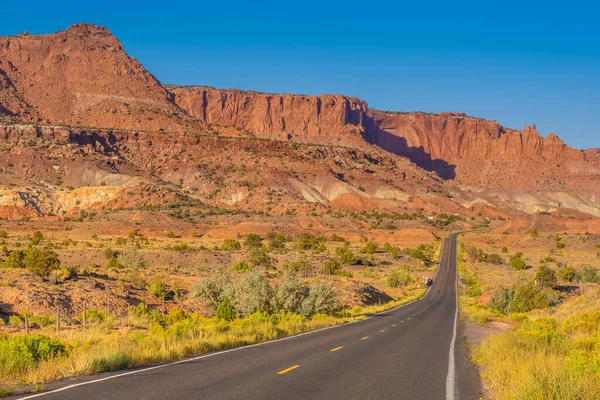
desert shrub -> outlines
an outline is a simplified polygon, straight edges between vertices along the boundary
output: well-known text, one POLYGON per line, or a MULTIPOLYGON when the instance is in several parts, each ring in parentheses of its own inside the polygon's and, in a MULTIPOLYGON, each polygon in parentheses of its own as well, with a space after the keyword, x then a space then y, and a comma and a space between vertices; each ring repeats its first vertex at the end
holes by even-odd
POLYGON ((352 265, 356 263, 356 258, 353 251, 349 248, 349 244, 347 243, 342 247, 340 247, 336 249, 336 253, 340 259, 340 262, 343 264, 352 265))
POLYGON ((503 252, 501 253, 508 253, 508 248, 505 246, 503 246, 501 251, 503 252))
POLYGON ((502 314, 509 314, 510 312, 509 306, 513 299, 516 291, 512 288, 507 288, 501 287, 496 289, 491 298, 488 304, 488 307, 502 314))
POLYGON ((334 275, 341 271, 342 269, 340 261, 332 259, 329 260, 324 263, 323 267, 323 271, 325 274, 334 275))
POLYGON ((552 288, 556 287, 557 283, 556 272, 548 267, 548 266, 544 264, 539 267, 536 273, 536 280, 542 288, 547 287, 552 288))
POLYGON ((234 251, 239 250, 241 249, 241 245, 239 241, 238 240, 230 239, 225 239, 221 247, 221 250, 226 251, 234 251))
POLYGON ((270 287, 267 281, 260 272, 250 271, 243 274, 241 278, 231 284, 227 289, 227 291, 235 308, 241 316, 247 316, 257 311, 269 311, 272 292, 270 287))
POLYGON ((66 355, 68 353, 66 345, 57 339, 47 337, 40 335, 28 335, 26 336, 0 337, 0 376, 9 376, 25 372, 31 367, 36 366, 39 362, 66 355))
POLYGON ((213 278, 203 280, 194 285, 192 289, 192 297, 206 301, 211 305, 216 308, 223 299, 226 287, 230 282, 229 276, 223 269, 214 274, 213 278))
POLYGON ((232 271, 239 272, 245 272, 250 270, 251 269, 247 262, 243 262, 245 261, 241 261, 237 263, 232 267, 232 271))
POLYGON ((378 247, 378 244, 375 242, 369 241, 371 242, 366 243, 364 247, 361 249, 361 253, 368 254, 373 254, 377 251, 378 247))
POLYGON ((43 328, 44 327, 49 326, 56 323, 56 319, 54 316, 46 315, 34 315, 29 317, 29 322, 43 328))
POLYGON ((169 231, 165 233, 165 237, 170 238, 177 238, 177 236, 174 232, 170 231, 169 231))
POLYGON ((141 252, 134 247, 127 247, 118 258, 119 263, 123 265, 125 268, 129 268, 133 270, 138 270, 142 269, 146 267, 146 262, 141 252))
POLYGON ((320 253, 326 251, 325 243, 327 240, 327 238, 323 236, 317 236, 312 234, 306 233, 302 233, 299 237, 297 241, 294 246, 298 250, 311 250, 316 253, 320 253))
MULTIPOLYGON (((342 237, 334 233, 329 239, 329 241, 334 242, 345 242, 345 239, 342 237)), ((600 246, 599 247, 600 249, 600 246)))
POLYGON ((263 247, 259 247, 253 249, 250 255, 249 263, 253 266, 261 266, 265 268, 269 268, 272 267, 273 260, 267 253, 266 249, 263 247))
POLYGON ((311 277, 316 275, 316 270, 315 266, 308 261, 304 260, 299 260, 301 261, 296 261, 289 263, 284 264, 283 267, 284 272, 291 270, 299 273, 304 277, 311 277))
POLYGON ((35 231, 32 235, 30 240, 30 244, 33 245, 38 245, 43 239, 43 234, 39 231, 35 231))
POLYGON ((2 239, 8 238, 8 232, 4 231, 5 230, 0 230, 0 238, 4 238, 2 239))
POLYGON ((501 265, 505 263, 505 260, 499 255, 495 253, 491 253, 486 255, 486 262, 497 265, 501 265))
POLYGON ((285 249, 285 243, 288 239, 283 235, 278 233, 270 232, 267 235, 267 240, 269 240, 268 247, 269 251, 280 251, 285 249))
POLYGON ((576 272, 574 268, 570 266, 568 266, 562 270, 560 274, 562 279, 568 282, 572 282, 575 280, 576 276, 576 272))
POLYGON ((559 241, 556 242, 556 246, 558 249, 562 249, 566 247, 566 246, 563 242, 559 241))
POLYGON ((252 233, 248 234, 244 242, 244 245, 249 248, 253 248, 251 249, 262 247, 262 240, 259 235, 252 233))
POLYGON ((118 256, 118 252, 113 250, 110 248, 105 248, 103 254, 104 252, 104 257, 108 260, 112 259, 110 258, 115 258, 118 256))
POLYGON ((116 245, 126 245, 127 243, 127 239, 123 238, 117 238, 115 241, 116 245))
POLYGON ((41 250, 32 248, 24 251, 26 256, 22 260, 22 265, 34 274, 44 278, 48 277, 52 271, 60 267, 60 262, 58 254, 50 250, 41 250))
POLYGON ((7 258, 3 261, 2 266, 4 268, 25 268, 23 261, 26 255, 27 250, 14 250, 9 253, 7 258))
POLYGON ((24 320, 20 317, 16 315, 13 315, 9 317, 9 325, 12 327, 18 327, 23 326, 24 322, 24 320))
POLYGON ((116 256, 112 256, 108 261, 107 265, 107 269, 111 270, 112 269, 119 269, 123 268, 123 265, 120 264, 116 256))
POLYGON ((521 313, 530 311, 534 309, 543 309, 557 304, 560 299, 559 294, 555 291, 548 288, 543 289, 532 283, 516 286, 514 296, 508 307, 509 312, 517 312, 521 313))
POLYGON ((519 270, 523 270, 527 268, 527 264, 522 258, 521 259, 522 255, 521 253, 517 253, 517 254, 510 256, 509 263, 510 266, 515 269, 519 270))
POLYGON ((337 306, 337 299, 335 293, 331 287, 319 281, 312 285, 309 290, 308 296, 303 301, 300 310, 300 314, 304 316, 311 316, 317 314, 328 314, 334 311, 337 306))
POLYGON ((284 275, 284 277, 277 285, 273 293, 273 301, 272 307, 274 311, 298 312, 302 304, 308 293, 308 290, 301 280, 298 272, 291 270, 287 270, 284 275))
POLYGON ((162 281, 160 277, 156 277, 152 282, 149 287, 149 294, 154 297, 157 298, 163 298, 166 294, 166 288, 162 281))
MULTIPOLYGON (((104 312, 94 308, 86 309, 85 313, 86 319, 86 323, 91 324, 100 324, 106 321, 109 316, 104 312)), ((83 311, 78 313, 75 318, 82 323, 83 321, 83 311)))
POLYGON ((576 280, 577 280, 588 283, 600 283, 600 274, 598 273, 598 269, 593 267, 587 266, 585 266, 581 272, 576 276, 576 280))
POLYGON ((407 285, 413 280, 406 270, 400 271, 397 270, 392 272, 387 279, 387 285, 392 288, 396 288, 403 287, 407 285))
POLYGON ((231 321, 235 319, 237 315, 237 313, 226 295, 218 305, 215 312, 215 318, 227 321, 231 321))

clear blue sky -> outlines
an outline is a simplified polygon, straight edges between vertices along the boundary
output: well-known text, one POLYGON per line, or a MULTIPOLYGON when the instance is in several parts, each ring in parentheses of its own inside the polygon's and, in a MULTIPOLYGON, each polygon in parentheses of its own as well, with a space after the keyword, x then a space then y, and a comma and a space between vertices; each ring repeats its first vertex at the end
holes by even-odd
POLYGON ((126 50, 148 68, 162 83, 193 84, 274 92, 314 94, 339 93, 363 98, 374 108, 387 110, 458 111, 499 121, 507 127, 520 129, 535 122, 541 134, 555 132, 570 145, 579 148, 600 147, 600 7, 591 2, 525 1, 415 1, 405 2, 361 1, 232 1, 221 0, 189 2, 181 1, 123 1, 4 2, 0 35, 22 33, 48 33, 65 28, 75 22, 88 22, 106 26, 120 39, 126 50))

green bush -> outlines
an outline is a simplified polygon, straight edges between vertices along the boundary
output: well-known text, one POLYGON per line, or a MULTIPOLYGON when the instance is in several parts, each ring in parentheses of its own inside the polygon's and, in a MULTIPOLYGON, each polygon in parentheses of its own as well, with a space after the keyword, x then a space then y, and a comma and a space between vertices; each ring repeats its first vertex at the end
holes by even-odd
POLYGON ((15 328, 23 326, 24 322, 22 318, 16 315, 13 315, 9 317, 9 324, 10 326, 15 328))
POLYGON ((541 309, 556 305, 559 301, 559 294, 555 291, 548 288, 543 289, 532 283, 516 286, 514 297, 510 303, 508 308, 511 313, 517 312, 521 313, 530 311, 534 309, 541 309))
POLYGON ((562 249, 566 247, 564 243, 560 241, 558 241, 556 242, 556 246, 558 249, 562 249))
POLYGON ((244 245, 249 248, 254 248, 252 249, 258 248, 262 246, 262 240, 259 235, 253 233, 249 234, 248 234, 244 242, 244 245))
POLYGON ((374 242, 371 241, 367 243, 366 244, 361 251, 361 253, 368 254, 373 254, 377 251, 378 247, 378 244, 374 242))
POLYGON ((536 280, 543 289, 544 287, 555 288, 557 284, 557 279, 555 271, 551 269, 545 264, 539 267, 536 273, 536 280))
POLYGON ((521 258, 523 256, 519 253, 516 254, 511 256, 510 255, 509 264, 510 266, 515 269, 520 270, 524 270, 528 267, 527 266, 526 262, 521 258))
POLYGON ((295 243, 294 247, 299 250, 311 250, 316 253, 320 253, 326 251, 325 243, 327 240, 327 238, 323 236, 318 236, 307 233, 302 233, 299 237, 297 242, 295 243))
POLYGON ((576 276, 576 272, 574 268, 570 266, 568 266, 561 271, 561 275, 562 279, 568 282, 572 282, 575 280, 576 276))
POLYGON ((237 240, 229 239, 225 239, 222 244, 221 249, 223 251, 234 251, 239 250, 241 249, 241 245, 239 241, 237 240))
POLYGON ((161 299, 165 297, 166 293, 167 293, 166 288, 162 281, 160 277, 156 277, 152 282, 150 286, 149 287, 149 294, 154 297, 157 298, 161 299))
POLYGON ((253 249, 250 255, 250 259, 249 261, 252 266, 261 266, 265 268, 269 268, 272 267, 273 260, 269 257, 265 248, 263 247, 253 248, 253 249))
POLYGON ((281 311, 290 312, 298 312, 304 300, 308 294, 308 289, 302 282, 297 271, 289 269, 284 274, 284 278, 278 283, 274 291, 272 305, 273 311, 277 312, 281 311))
POLYGON ((8 238, 8 232, 4 231, 5 230, 0 230, 0 238, 4 238, 2 239, 8 238))
POLYGON ((338 273, 342 269, 341 264, 338 260, 331 259, 327 261, 326 261, 324 265, 323 266, 323 272, 326 274, 334 275, 338 273))
POLYGON ((243 262, 245 261, 241 261, 237 263, 232 267, 232 269, 233 271, 238 272, 245 272, 250 270, 251 269, 247 262, 243 262))
POLYGON ((35 231, 32 235, 30 242, 33 245, 38 245, 43 239, 43 234, 39 231, 35 231))
POLYGON ((488 307, 502 314, 510 314, 510 305, 515 295, 515 291, 513 288, 509 288, 499 287, 493 294, 488 304, 488 307))
POLYGON ((215 318, 227 321, 231 321, 235 319, 237 315, 236 311, 232 305, 227 295, 217 306, 215 314, 215 318))
POLYGON ((26 372, 30 367, 35 366, 41 361, 63 356, 68 353, 67 347, 59 340, 40 335, 28 335, 26 336, 0 337, 0 376, 4 377, 26 372))
POLYGON ((340 259, 340 262, 343 264, 350 265, 354 265, 356 262, 356 258, 353 251, 349 248, 349 244, 347 242, 344 246, 336 249, 336 253, 340 259))
POLYGON ((412 282, 411 276, 405 271, 394 271, 388 276, 387 281, 387 285, 392 288, 396 288, 403 287, 407 285, 412 282))
POLYGON ((300 314, 304 316, 311 316, 317 314, 327 314, 333 312, 337 305, 337 299, 335 293, 331 287, 321 282, 317 282, 312 286, 310 287, 308 295, 303 301, 300 310, 300 314))

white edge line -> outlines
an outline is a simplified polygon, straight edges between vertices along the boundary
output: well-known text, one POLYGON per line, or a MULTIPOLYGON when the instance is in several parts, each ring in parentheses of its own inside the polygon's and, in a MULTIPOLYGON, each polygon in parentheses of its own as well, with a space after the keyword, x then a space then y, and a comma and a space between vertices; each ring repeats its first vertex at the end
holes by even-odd
MULTIPOLYGON (((262 346, 281 341, 288 340, 334 328, 338 328, 366 321, 374 316, 394 311, 403 307, 411 305, 424 299, 429 293, 433 285, 428 288, 424 296, 420 298, 394 308, 374 314, 364 319, 347 323, 327 327, 302 333, 295 335, 263 342, 242 346, 194 357, 132 371, 111 375, 106 377, 70 385, 60 388, 45 392, 17 398, 16 400, 23 400, 35 398, 60 392, 77 387, 100 382, 116 378, 153 370, 179 364, 198 360, 258 346, 262 346)), ((448 239, 447 238, 442 241, 438 262, 438 267, 434 276, 434 281, 440 269, 440 265, 444 242, 448 239)))
MULTIPOLYGON (((446 400, 455 400, 455 346, 457 330, 458 304, 458 292, 455 284, 455 297, 456 305, 454 323, 453 330, 453 334, 449 350, 448 366, 448 370, 446 380, 446 400)), ((458 281, 458 250, 456 250, 456 278, 458 281)))

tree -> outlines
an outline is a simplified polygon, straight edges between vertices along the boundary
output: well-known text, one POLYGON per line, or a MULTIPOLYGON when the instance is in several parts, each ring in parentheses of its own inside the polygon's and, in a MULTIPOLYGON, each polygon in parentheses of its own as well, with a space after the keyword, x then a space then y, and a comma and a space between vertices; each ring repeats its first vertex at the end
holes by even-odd
POLYGON ((252 233, 245 238, 244 245, 249 248, 258 248, 262 246, 262 240, 259 235, 252 233))
POLYGON ((567 266, 567 267, 563 269, 561 273, 561 277, 566 281, 568 282, 572 282, 575 280, 576 274, 576 273, 575 269, 571 266, 567 266))
POLYGON ((509 314, 509 307, 515 295, 515 291, 513 288, 509 288, 499 287, 494 293, 488 304, 488 307, 503 314, 509 314))
POLYGON ((508 253, 508 249, 505 245, 503 248, 502 246, 502 253, 508 253))
POLYGON ((534 229, 532 232, 532 236, 533 238, 537 238, 539 237, 539 233, 537 229, 534 229))
POLYGON ((37 245, 41 242, 43 238, 43 234, 39 231, 35 231, 32 235, 30 242, 33 245, 37 245))
POLYGON ((536 273, 536 279, 539 284, 541 288, 547 287, 552 288, 556 287, 557 283, 557 279, 555 271, 550 268, 546 265, 541 265, 538 269, 536 273))
POLYGON ((365 245, 363 249, 361 249, 361 253, 368 254, 373 254, 376 252, 378 247, 377 243, 370 241, 365 245))
POLYGON ((52 251, 48 250, 28 249, 22 263, 30 272, 43 278, 48 277, 53 270, 60 268, 60 260, 58 254, 52 251))
POLYGON ((165 296, 167 292, 166 293, 166 288, 162 281, 160 277, 156 277, 151 284, 149 288, 149 293, 154 297, 159 299, 163 299, 165 296))
POLYGON ((521 253, 517 253, 517 254, 510 256, 509 263, 510 266, 515 269, 519 270, 523 270, 527 268, 527 264, 522 258, 521 259, 522 255, 521 253))
POLYGON ((333 259, 329 259, 323 266, 323 272, 328 275, 334 275, 336 274, 342 269, 339 261, 333 259))
POLYGON ((236 310, 235 310, 227 296, 225 296, 221 302, 217 306, 215 314, 215 318, 220 319, 226 321, 231 321, 235 319, 237 314, 236 310))
POLYGON ((356 258, 352 250, 350 249, 348 244, 347 244, 342 247, 336 249, 336 253, 340 258, 341 263, 351 265, 355 264, 356 260, 356 258))

